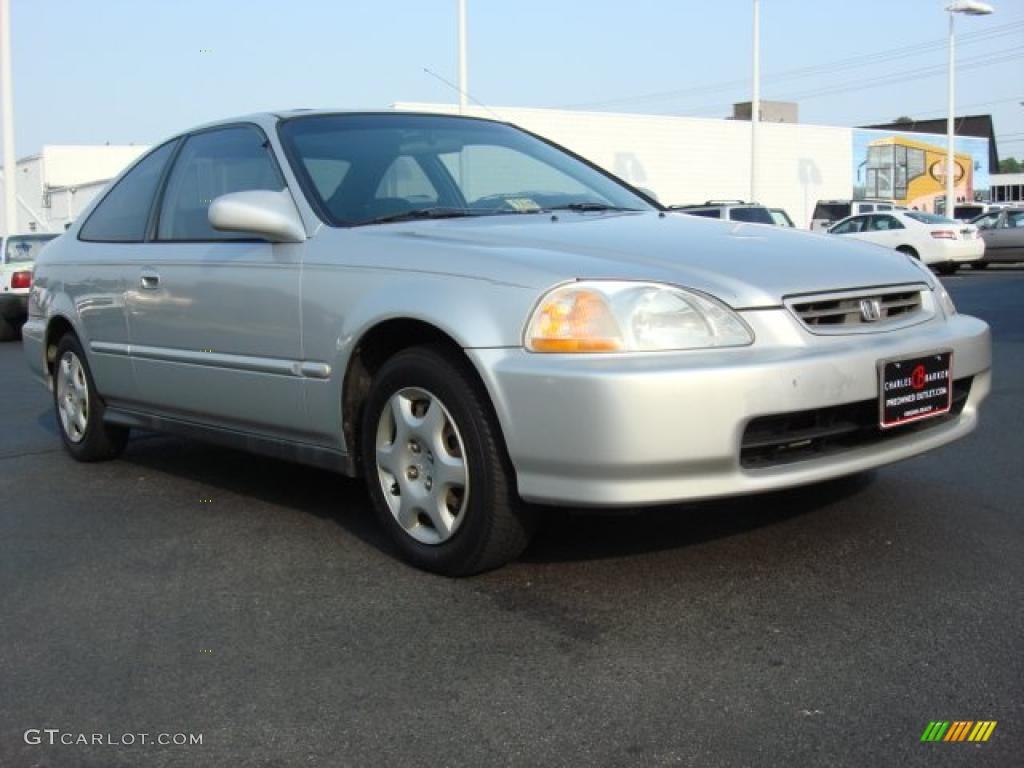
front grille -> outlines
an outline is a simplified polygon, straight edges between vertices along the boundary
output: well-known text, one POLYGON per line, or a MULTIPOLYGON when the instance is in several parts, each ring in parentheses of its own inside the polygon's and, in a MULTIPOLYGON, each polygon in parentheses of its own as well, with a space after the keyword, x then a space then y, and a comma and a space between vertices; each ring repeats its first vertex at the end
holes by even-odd
POLYGON ((808 329, 816 333, 886 330, 922 321, 931 316, 924 299, 927 289, 923 286, 916 285, 883 289, 865 290, 794 297, 787 301, 787 305, 808 329))
POLYGON ((744 433, 741 448, 741 465, 745 468, 762 468, 820 457, 929 429, 954 419, 961 413, 970 393, 972 376, 954 381, 951 411, 944 415, 883 430, 879 425, 879 404, 877 399, 818 409, 761 417, 750 422, 744 433))

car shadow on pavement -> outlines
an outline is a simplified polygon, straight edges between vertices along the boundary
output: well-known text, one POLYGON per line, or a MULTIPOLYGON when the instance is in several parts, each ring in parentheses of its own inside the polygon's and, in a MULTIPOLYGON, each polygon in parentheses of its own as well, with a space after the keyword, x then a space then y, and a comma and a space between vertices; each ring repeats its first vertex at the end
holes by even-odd
MULTIPOLYGON (((724 500, 617 511, 602 511, 539 507, 540 524, 536 536, 520 561, 539 563, 567 562, 639 554, 687 547, 765 527, 812 512, 865 489, 874 479, 872 472, 807 487, 724 500)), ((121 460, 153 472, 165 473, 189 482, 211 486, 259 502, 295 510, 334 522, 367 545, 394 557, 394 548, 374 516, 362 481, 346 478, 327 471, 193 441, 147 433, 136 434, 121 460)))
POLYGON ((548 508, 542 509, 543 525, 522 560, 532 562, 578 561, 639 554, 688 547, 741 534, 753 530, 768 527, 818 510, 864 490, 875 480, 875 472, 865 473, 799 488, 719 500, 627 510, 621 512, 548 508))

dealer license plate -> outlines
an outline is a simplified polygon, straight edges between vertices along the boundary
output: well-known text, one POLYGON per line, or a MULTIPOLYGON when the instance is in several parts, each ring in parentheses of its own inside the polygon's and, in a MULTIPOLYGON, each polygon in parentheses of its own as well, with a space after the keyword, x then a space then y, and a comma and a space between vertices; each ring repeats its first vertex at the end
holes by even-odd
POLYGON ((951 352, 947 351, 916 358, 883 362, 879 365, 880 373, 880 424, 883 429, 910 422, 942 415, 949 412, 952 403, 951 352))

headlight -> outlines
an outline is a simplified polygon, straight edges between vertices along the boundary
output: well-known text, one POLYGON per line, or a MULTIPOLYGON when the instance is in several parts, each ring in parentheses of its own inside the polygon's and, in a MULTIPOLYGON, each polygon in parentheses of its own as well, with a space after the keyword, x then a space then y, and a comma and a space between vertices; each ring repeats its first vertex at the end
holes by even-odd
POLYGON ((526 327, 525 342, 527 349, 534 352, 588 353, 603 352, 681 350, 749 345, 753 342, 753 333, 736 313, 721 302, 707 295, 662 284, 619 281, 589 281, 568 284, 552 289, 541 299, 526 327))
POLYGON ((936 285, 934 289, 938 297, 939 302, 944 312, 948 316, 956 315, 957 311, 955 305, 950 295, 940 281, 936 281, 936 285))
POLYGON ((957 313, 955 305, 952 299, 942 283, 939 279, 935 277, 931 270, 919 260, 907 254, 906 258, 926 276, 926 282, 936 295, 938 302, 946 316, 951 316, 957 313))

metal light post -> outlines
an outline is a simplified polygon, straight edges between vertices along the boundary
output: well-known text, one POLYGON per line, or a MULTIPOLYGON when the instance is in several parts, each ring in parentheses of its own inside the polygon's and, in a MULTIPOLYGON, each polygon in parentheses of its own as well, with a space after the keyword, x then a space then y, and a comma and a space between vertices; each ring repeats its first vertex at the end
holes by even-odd
POLYGON ((466 32, 466 0, 458 0, 458 75, 459 109, 460 114, 465 112, 468 104, 467 98, 468 88, 467 63, 466 32))
POLYGON ((12 88, 10 15, 9 0, 0 0, 0 66, 0 89, 2 89, 2 112, 4 187, 5 234, 17 234, 16 184, 17 174, 14 137, 13 100, 12 88))
POLYGON ((992 14, 994 10, 991 5, 975 0, 957 0, 945 8, 949 14, 948 75, 948 109, 945 208, 945 216, 953 219, 955 204, 955 133, 954 129, 955 115, 955 55, 954 14, 959 13, 976 16, 992 14))
POLYGON ((753 37, 752 74, 751 127, 751 157, 750 180, 750 202, 758 201, 758 144, 760 109, 760 62, 759 29, 760 23, 759 10, 760 0, 753 0, 753 37))

